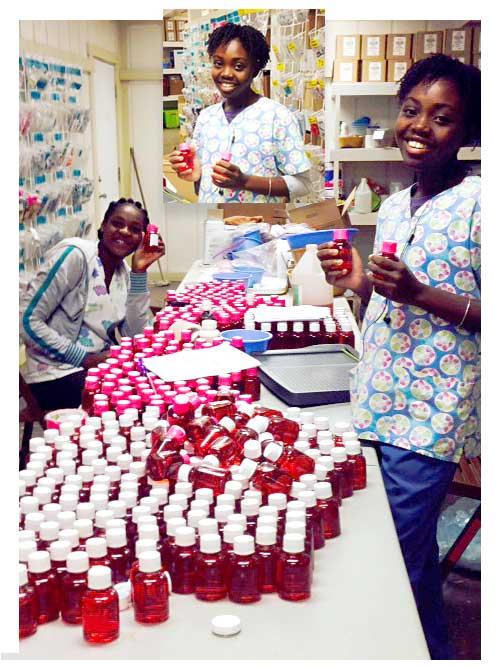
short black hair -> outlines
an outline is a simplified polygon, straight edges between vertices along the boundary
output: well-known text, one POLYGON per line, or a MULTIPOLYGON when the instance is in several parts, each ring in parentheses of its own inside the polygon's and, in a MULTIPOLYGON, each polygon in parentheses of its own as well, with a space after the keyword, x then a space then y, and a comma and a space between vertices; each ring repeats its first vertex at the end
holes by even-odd
POLYGON ((443 54, 435 54, 427 58, 417 61, 405 74, 401 80, 397 95, 400 104, 402 104, 413 88, 422 83, 431 84, 440 79, 445 79, 454 83, 464 104, 465 114, 465 125, 468 143, 480 145, 481 133, 481 74, 479 69, 472 65, 465 65, 459 60, 443 54))
POLYGON ((102 238, 102 226, 105 224, 116 209, 118 207, 125 205, 133 205, 139 209, 143 215, 143 231, 146 232, 147 225, 150 223, 147 211, 140 202, 129 198, 129 200, 123 197, 118 200, 110 202, 110 203, 104 215, 102 223, 97 233, 99 240, 103 239, 102 238))
POLYGON ((210 35, 208 39, 207 50, 210 57, 214 55, 219 46, 226 45, 234 39, 238 39, 251 58, 255 67, 255 75, 265 67, 269 59, 270 49, 265 37, 260 31, 248 25, 242 25, 231 23, 228 23, 215 29, 210 35))

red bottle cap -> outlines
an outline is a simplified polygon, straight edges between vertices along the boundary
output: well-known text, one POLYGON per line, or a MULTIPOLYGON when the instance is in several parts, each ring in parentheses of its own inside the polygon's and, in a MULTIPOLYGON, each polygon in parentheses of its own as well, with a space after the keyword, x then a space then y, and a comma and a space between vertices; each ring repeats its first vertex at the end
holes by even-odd
POLYGON ((346 227, 341 229, 334 229, 333 232, 333 240, 349 240, 349 231, 346 227))
POLYGON ((156 233, 158 232, 158 228, 157 226, 152 224, 148 224, 147 227, 146 231, 152 233, 156 233))
POLYGON ((385 253, 391 254, 395 254, 397 249, 397 242, 393 241, 383 241, 382 246, 382 252, 385 253))

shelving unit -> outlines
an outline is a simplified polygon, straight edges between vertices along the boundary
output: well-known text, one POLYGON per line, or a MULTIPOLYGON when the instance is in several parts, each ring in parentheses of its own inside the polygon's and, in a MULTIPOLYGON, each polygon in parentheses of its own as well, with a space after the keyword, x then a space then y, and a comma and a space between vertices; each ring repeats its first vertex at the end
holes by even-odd
MULTIPOLYGON (((331 160, 342 162, 400 162, 402 159, 399 148, 393 147, 388 147, 386 148, 376 148, 372 149, 356 148, 350 148, 336 149, 331 152, 331 160)), ((481 148, 464 147, 460 149, 458 156, 459 160, 466 161, 477 161, 481 159, 481 148)))

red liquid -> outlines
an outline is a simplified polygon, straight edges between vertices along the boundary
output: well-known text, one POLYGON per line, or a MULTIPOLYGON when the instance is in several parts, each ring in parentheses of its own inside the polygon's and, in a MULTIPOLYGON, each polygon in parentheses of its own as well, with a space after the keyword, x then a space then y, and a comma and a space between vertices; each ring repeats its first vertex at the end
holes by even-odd
MULTIPOLYGON (((389 259, 394 261, 398 261, 398 257, 394 254, 394 251, 385 251, 383 250, 380 255, 380 256, 385 257, 389 259)), ((387 279, 384 276, 380 274, 375 272, 374 271, 373 276, 379 279, 383 280, 387 279)))
POLYGON ((39 611, 37 596, 33 586, 29 584, 26 584, 19 587, 19 638, 25 638, 33 634, 37 631, 39 611))
POLYGON ((231 417, 236 413, 236 408, 234 404, 231 400, 227 399, 213 401, 207 404, 202 407, 202 414, 214 417, 219 421, 222 417, 227 416, 231 417))
POLYGON ((149 224, 145 233, 143 241, 143 248, 145 252, 149 253, 158 251, 159 245, 158 231, 158 227, 154 225, 149 224))
POLYGON ((235 443, 231 437, 227 436, 221 436, 216 439, 207 450, 207 454, 215 455, 219 460, 222 467, 228 467, 237 450, 235 443))
POLYGON ((195 558, 195 596, 199 599, 205 601, 216 601, 225 598, 227 594, 225 576, 225 563, 226 559, 223 552, 207 553, 197 552, 195 558))
POLYGON ((169 596, 167 579, 163 571, 151 572, 147 573, 138 570, 134 577, 133 590, 134 615, 137 622, 151 624, 165 622, 169 617, 169 596))
POLYGON ((334 469, 338 474, 341 491, 341 495, 343 499, 347 497, 351 497, 353 494, 353 487, 351 474, 351 470, 348 465, 347 461, 343 462, 334 462, 334 469))
POLYGON ((89 568, 93 566, 106 566, 111 568, 111 564, 110 560, 107 555, 106 556, 98 557, 95 558, 89 557, 89 568))
POLYGON ((335 270, 346 270, 349 274, 352 270, 353 264, 352 255, 352 251, 351 244, 347 240, 343 239, 334 239, 333 244, 333 248, 338 250, 338 255, 336 256, 336 260, 341 260, 342 264, 338 265, 335 270))
POLYGON ((231 480, 231 475, 229 471, 225 469, 212 467, 206 465, 202 465, 193 471, 193 478, 188 479, 193 483, 194 490, 201 488, 212 488, 214 497, 224 493, 224 487, 227 481, 231 480))
POLYGON ((117 593, 112 587, 101 590, 87 590, 84 594, 82 600, 82 617, 83 635, 85 640, 91 643, 107 643, 117 639, 119 636, 119 602, 117 593))
POLYGON ((212 417, 208 416, 203 416, 194 419, 187 424, 185 430, 187 439, 196 446, 198 443, 202 442, 212 426, 217 424, 217 420, 212 417))
POLYGON ((283 418, 283 414, 279 411, 268 407, 262 406, 256 406, 254 412, 254 416, 259 415, 264 416, 269 418, 273 416, 278 416, 282 418, 283 418))
POLYGON ((182 173, 189 170, 193 170, 194 166, 194 159, 193 154, 189 145, 187 144, 180 144, 179 149, 180 152, 185 164, 185 166, 178 170, 182 173))
POLYGON ((223 436, 229 436, 230 432, 225 427, 220 424, 215 423, 208 428, 202 441, 195 443, 195 451, 198 456, 205 456, 209 451, 213 443, 217 440, 223 436))
POLYGON ((320 511, 316 505, 312 507, 307 507, 306 511, 307 523, 309 518, 311 521, 313 532, 313 538, 314 550, 319 549, 325 546, 324 523, 323 516, 323 512, 320 511))
POLYGON ((239 603, 252 603, 260 600, 261 596, 259 588, 259 561, 258 557, 255 553, 250 555, 237 555, 233 552, 228 555, 227 568, 227 574, 228 596, 230 600, 239 603))
POLYGON ((362 453, 355 455, 347 455, 348 463, 351 469, 352 473, 353 490, 358 490, 366 488, 367 482, 366 460, 362 453))
POLYGON ((84 382, 84 387, 82 393, 81 399, 82 407, 87 413, 91 414, 93 410, 94 395, 95 395, 99 392, 99 388, 100 382, 96 379, 87 377, 84 382))
POLYGON ((167 418, 171 426, 176 425, 184 428, 194 417, 194 409, 189 400, 186 396, 176 396, 172 404, 167 408, 167 418))
POLYGON ((61 579, 61 616, 64 621, 71 624, 80 624, 82 621, 82 601, 83 595, 87 590, 87 571, 79 573, 66 572, 61 579))
POLYGON ((192 594, 195 590, 195 554, 196 556, 195 546, 179 546, 175 544, 172 546, 171 567, 170 571, 172 582, 172 588, 173 592, 181 594, 192 594))
POLYGON ((276 591, 276 579, 278 555, 280 551, 277 545, 264 545, 256 544, 256 554, 259 559, 259 588, 262 593, 272 593, 276 591))
POLYGON ((341 532, 339 510, 338 504, 334 497, 326 499, 317 499, 317 509, 323 514, 324 539, 329 539, 337 537, 341 532))
POLYGON ((127 546, 123 546, 119 547, 108 547, 108 557, 110 561, 110 567, 112 571, 112 578, 113 584, 121 582, 126 582, 129 578, 132 557, 130 548, 127 546))
POLYGON ((315 466, 315 461, 307 455, 303 454, 295 449, 290 447, 284 447, 283 452, 279 459, 276 462, 280 469, 287 472, 294 480, 298 481, 301 475, 313 473, 315 466))
POLYGON ((310 558, 305 552, 295 553, 288 553, 283 551, 279 555, 277 565, 277 587, 279 597, 285 600, 298 601, 308 599, 311 595, 310 566, 310 558))
POLYGON ((36 573, 28 572, 28 579, 30 584, 34 587, 38 601, 39 614, 38 617, 38 624, 43 624, 55 620, 59 617, 60 607, 60 595, 59 586, 56 575, 50 571, 36 573))
POLYGON ((257 368, 250 368, 245 372, 245 376, 243 384, 243 393, 252 395, 252 401, 257 401, 260 399, 261 387, 261 381, 258 375, 257 368))
POLYGON ((283 493, 288 494, 291 488, 293 480, 290 474, 272 464, 273 463, 263 462, 258 467, 252 479, 253 486, 258 490, 260 490, 264 496, 274 493, 283 493))
POLYGON ((299 424, 282 416, 277 416, 275 415, 270 417, 267 431, 273 435, 275 439, 281 441, 285 444, 291 446, 294 444, 297 438, 300 428, 299 424))

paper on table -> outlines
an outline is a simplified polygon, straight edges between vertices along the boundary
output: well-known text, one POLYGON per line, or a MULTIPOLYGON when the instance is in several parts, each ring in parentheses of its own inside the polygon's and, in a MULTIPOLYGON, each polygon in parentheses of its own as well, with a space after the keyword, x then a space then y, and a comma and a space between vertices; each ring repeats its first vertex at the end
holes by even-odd
POLYGON ((168 382, 179 380, 184 380, 215 376, 259 366, 260 362, 249 355, 228 344, 223 344, 207 349, 183 351, 163 356, 151 357, 143 359, 143 363, 146 368, 168 382))
POLYGON ((255 317, 255 322, 284 321, 312 321, 327 317, 330 313, 329 308, 325 307, 308 305, 290 306, 283 307, 279 306, 272 306, 260 305, 250 311, 255 317))

